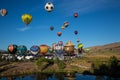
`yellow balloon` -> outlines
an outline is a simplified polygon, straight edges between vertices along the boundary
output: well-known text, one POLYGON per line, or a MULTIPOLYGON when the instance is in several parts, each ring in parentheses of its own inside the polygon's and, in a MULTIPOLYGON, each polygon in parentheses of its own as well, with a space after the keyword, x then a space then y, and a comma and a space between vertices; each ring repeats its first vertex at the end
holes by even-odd
POLYGON ((78 43, 78 48, 84 47, 83 46, 83 44, 81 42, 79 45, 78 43))
POLYGON ((32 16, 29 14, 23 14, 21 18, 22 18, 22 20, 26 25, 30 24, 30 23, 32 20, 32 16))
POLYGON ((62 26, 61 29, 64 30, 65 28, 65 26, 62 26))

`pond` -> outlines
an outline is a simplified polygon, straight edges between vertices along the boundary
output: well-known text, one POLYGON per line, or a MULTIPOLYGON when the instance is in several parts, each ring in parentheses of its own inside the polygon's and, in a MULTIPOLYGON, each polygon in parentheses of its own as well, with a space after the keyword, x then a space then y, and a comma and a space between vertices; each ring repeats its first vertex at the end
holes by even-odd
POLYGON ((103 76, 87 75, 86 75, 75 73, 74 75, 70 75, 68 76, 63 73, 50 74, 42 73, 43 74, 39 73, 37 74, 33 74, 29 75, 19 76, 5 77, 0 78, 0 80, 120 80, 120 76, 119 78, 117 77, 118 78, 113 77, 103 76))

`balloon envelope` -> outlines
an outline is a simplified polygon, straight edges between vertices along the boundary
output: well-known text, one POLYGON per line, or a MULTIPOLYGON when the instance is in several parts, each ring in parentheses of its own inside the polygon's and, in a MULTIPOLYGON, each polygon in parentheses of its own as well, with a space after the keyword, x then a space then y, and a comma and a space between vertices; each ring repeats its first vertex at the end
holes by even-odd
POLYGON ((40 52, 43 56, 44 55, 48 52, 48 46, 43 44, 44 45, 40 45, 40 52))
POLYGON ((64 30, 65 28, 65 26, 62 26, 61 29, 64 30))
POLYGON ((59 45, 63 46, 63 41, 59 41, 58 44, 59 45))
POLYGON ((58 54, 62 54, 63 50, 63 45, 59 45, 59 42, 57 45, 56 43, 55 50, 58 54))
POLYGON ((17 54, 20 55, 25 55, 27 51, 27 47, 23 45, 21 45, 17 47, 17 54))
POLYGON ((15 54, 17 51, 17 45, 13 44, 14 45, 9 45, 8 48, 8 52, 12 54, 15 54))
POLYGON ((54 29, 53 25, 52 27, 51 25, 50 30, 53 31, 54 29))
POLYGON ((80 42, 77 47, 80 48, 84 47, 83 46, 82 42, 81 44, 80 42))
POLYGON ((54 52, 56 44, 56 43, 52 43, 52 49, 54 52))
POLYGON ((23 14, 21 18, 22 18, 22 20, 26 25, 30 24, 30 23, 32 20, 32 16, 29 14, 23 14))
POLYGON ((58 32, 57 35, 60 36, 63 34, 60 32, 58 32))
POLYGON ((53 52, 52 48, 48 48, 48 52, 51 53, 53 52))
POLYGON ((76 31, 75 29, 74 34, 77 35, 78 33, 77 29, 76 31))
POLYGON ((35 55, 38 54, 38 53, 40 50, 39 46, 35 45, 33 45, 30 49, 31 53, 35 55))
POLYGON ((6 16, 7 14, 7 10, 5 9, 1 9, 0 12, 2 16, 6 16))
POLYGON ((52 2, 47 2, 45 5, 45 10, 49 12, 51 12, 54 8, 54 6, 52 2))
POLYGON ((77 39, 78 44, 80 41, 80 39, 77 39))
POLYGON ((64 26, 67 27, 69 26, 69 22, 64 22, 64 26))
POLYGON ((78 17, 78 13, 74 13, 74 17, 77 18, 78 17))

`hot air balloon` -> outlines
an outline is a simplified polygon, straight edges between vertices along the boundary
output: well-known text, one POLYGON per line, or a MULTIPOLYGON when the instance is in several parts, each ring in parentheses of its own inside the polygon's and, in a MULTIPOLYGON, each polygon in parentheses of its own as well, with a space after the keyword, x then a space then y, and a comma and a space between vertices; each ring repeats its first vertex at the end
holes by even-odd
POLYGON ((85 51, 85 52, 89 52, 90 50, 90 48, 86 48, 85 51))
POLYGON ((51 25, 50 30, 53 31, 54 29, 53 25, 52 27, 51 25))
POLYGON ((54 6, 52 2, 47 2, 45 5, 45 10, 49 12, 51 12, 54 8, 54 6))
POLYGON ((26 25, 30 24, 30 23, 32 20, 32 16, 29 14, 23 14, 21 18, 22 18, 22 20, 26 25))
POLYGON ((81 42, 80 41, 80 39, 77 39, 77 43, 81 42))
POLYGON ((69 22, 64 22, 64 26, 67 28, 69 26, 69 22))
POLYGON ((74 13, 74 17, 77 18, 78 17, 78 13, 74 13))
POLYGON ((23 45, 21 45, 17 47, 17 54, 20 55, 26 55, 27 51, 27 47, 23 45))
POLYGON ((60 41, 55 45, 55 51, 57 54, 58 59, 59 57, 59 60, 63 60, 63 43, 64 42, 60 41))
POLYGON ((59 41, 58 44, 58 45, 63 46, 63 41, 59 41))
POLYGON ((61 29, 64 30, 65 28, 65 26, 62 26, 61 29))
POLYGON ((17 51, 17 45, 13 44, 11 45, 9 45, 8 48, 8 52, 11 54, 15 54, 17 51))
POLYGON ((48 50, 49 53, 52 53, 53 52, 52 48, 49 47, 48 50))
POLYGON ((76 31, 75 29, 74 34, 77 35, 78 33, 77 29, 76 31))
POLYGON ((83 46, 82 42, 81 44, 80 42, 77 47, 80 48, 84 47, 83 46))
POLYGON ((62 54, 63 50, 63 45, 56 44, 55 49, 55 50, 59 55, 62 54))
POLYGON ((6 16, 7 14, 8 13, 6 9, 1 9, 0 12, 2 16, 6 16))
POLYGON ((30 49, 31 53, 34 55, 38 54, 38 53, 40 50, 39 46, 35 45, 33 45, 30 49))
POLYGON ((43 56, 44 55, 48 52, 48 46, 44 44, 42 45, 40 45, 40 52, 43 56))
POLYGON ((52 49, 54 52, 56 44, 56 43, 52 43, 52 49))
POLYGON ((74 47, 75 45, 70 41, 69 41, 65 44, 64 49, 64 51, 69 54, 73 54, 74 52, 74 47))
POLYGON ((81 43, 79 43, 77 47, 78 47, 78 53, 80 53, 81 54, 83 50, 83 44, 81 43))
POLYGON ((57 32, 57 35, 60 36, 63 34, 61 32, 57 32))

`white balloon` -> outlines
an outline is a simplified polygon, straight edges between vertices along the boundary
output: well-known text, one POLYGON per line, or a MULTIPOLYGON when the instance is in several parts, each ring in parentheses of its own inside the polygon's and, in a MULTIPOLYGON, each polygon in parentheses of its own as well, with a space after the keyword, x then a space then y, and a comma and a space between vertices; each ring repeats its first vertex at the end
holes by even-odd
POLYGON ((54 5, 50 2, 47 2, 45 6, 45 10, 49 12, 50 12, 54 9, 54 5))

